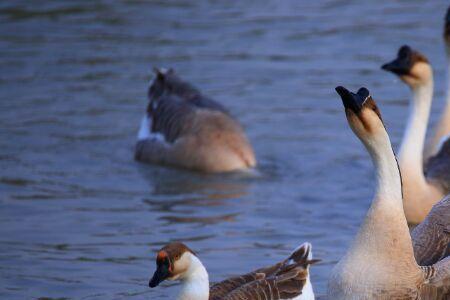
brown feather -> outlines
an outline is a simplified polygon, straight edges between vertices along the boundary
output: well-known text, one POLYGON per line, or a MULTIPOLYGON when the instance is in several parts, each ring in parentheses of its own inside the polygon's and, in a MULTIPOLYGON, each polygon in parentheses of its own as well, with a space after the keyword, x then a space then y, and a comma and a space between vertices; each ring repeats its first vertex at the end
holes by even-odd
POLYGON ((441 260, 434 265, 423 268, 424 272, 424 276, 428 283, 424 285, 421 289, 421 299, 438 300, 450 300, 450 257, 445 257, 447 258, 441 260))
POLYGON ((282 298, 276 298, 274 292, 276 291, 284 295, 291 294, 300 295, 308 275, 308 266, 319 260, 308 260, 310 248, 306 247, 299 247, 286 259, 274 265, 256 270, 247 274, 230 278, 211 286, 210 291, 210 300, 231 299, 258 299, 256 295, 272 295, 272 298, 266 299, 284 299, 282 298), (247 298, 242 298, 245 294, 247 298))

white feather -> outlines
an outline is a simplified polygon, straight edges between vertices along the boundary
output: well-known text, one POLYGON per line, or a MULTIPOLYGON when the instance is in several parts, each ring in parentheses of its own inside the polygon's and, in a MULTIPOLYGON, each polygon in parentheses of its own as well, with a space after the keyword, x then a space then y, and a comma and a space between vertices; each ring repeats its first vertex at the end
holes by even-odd
POLYGON ((163 135, 159 133, 153 133, 150 131, 151 125, 152 127, 152 122, 151 118, 146 115, 142 118, 140 127, 138 132, 137 139, 139 141, 147 139, 154 139, 165 143, 165 139, 163 135))
POLYGON ((315 297, 310 279, 309 275, 308 273, 308 277, 305 286, 303 287, 302 294, 293 299, 294 300, 314 300, 315 298, 315 297))
POLYGON ((141 122, 137 137, 138 140, 144 140, 150 137, 151 133, 150 131, 151 121, 149 117, 148 116, 144 116, 141 121, 141 122))
POLYGON ((182 255, 187 256, 190 262, 187 270, 182 276, 182 288, 180 293, 178 297, 179 300, 208 300, 209 296, 209 281, 208 274, 205 268, 199 259, 194 255, 187 252, 182 255))

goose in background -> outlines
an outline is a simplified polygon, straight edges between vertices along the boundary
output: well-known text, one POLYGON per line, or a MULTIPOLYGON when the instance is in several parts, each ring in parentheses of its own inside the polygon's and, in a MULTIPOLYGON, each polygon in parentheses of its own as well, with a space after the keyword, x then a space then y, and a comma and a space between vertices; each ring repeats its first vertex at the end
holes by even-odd
POLYGON ((434 204, 450 192, 450 140, 443 143, 437 154, 429 158, 426 164, 426 168, 424 172, 423 151, 433 93, 433 74, 431 66, 425 56, 405 45, 400 48, 396 59, 382 66, 382 68, 395 74, 411 88, 413 96, 410 105, 410 111, 406 129, 401 144, 399 154, 399 163, 403 178, 404 207, 406 218, 410 224, 418 224, 424 220, 434 204))
POLYGON ((204 266, 196 254, 184 244, 177 242, 173 242, 163 247, 157 254, 156 262, 157 268, 149 282, 151 288, 155 287, 164 280, 181 280, 182 286, 178 300, 225 300, 244 299, 248 300, 265 299, 279 300, 284 299, 308 300, 315 299, 309 275, 309 265, 319 261, 312 259, 312 245, 306 242, 300 246, 286 259, 274 265, 251 272, 244 275, 230 278, 210 286, 207 272, 204 266))
POLYGON ((205 96, 196 88, 176 75, 172 69, 155 69, 156 77, 149 87, 148 95, 149 103, 138 134, 135 150, 135 159, 139 161, 189 169, 204 172, 227 172, 251 168, 257 166, 253 150, 241 126, 222 105, 205 96))
POLYGON ((441 147, 443 142, 445 142, 450 136, 450 7, 449 7, 446 14, 445 19, 443 34, 444 42, 446 50, 447 62, 447 79, 446 104, 443 112, 438 123, 436 125, 434 129, 434 133, 431 141, 425 149, 424 157, 427 158, 437 153, 441 147))
POLYGON ((342 99, 347 119, 352 130, 365 146, 370 155, 375 167, 377 183, 376 192, 367 214, 353 242, 345 255, 334 268, 330 277, 328 287, 328 299, 444 299, 450 285, 450 258, 448 257, 430 266, 422 267, 418 265, 414 256, 412 241, 403 208, 402 193, 402 182, 399 167, 383 122, 380 111, 366 88, 362 88, 355 94, 342 87, 337 87, 336 90, 342 99))

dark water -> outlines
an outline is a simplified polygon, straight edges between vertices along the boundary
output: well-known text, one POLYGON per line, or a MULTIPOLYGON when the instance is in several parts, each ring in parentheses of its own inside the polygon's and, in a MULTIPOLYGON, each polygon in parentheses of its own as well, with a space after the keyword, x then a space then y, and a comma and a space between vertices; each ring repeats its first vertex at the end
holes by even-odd
POLYGON ((42 297, 72 299, 154 299, 173 298, 178 289, 169 283, 151 291, 146 285, 153 271, 155 250, 173 239, 183 241, 197 251, 214 281, 280 260, 302 241, 312 241, 315 256, 324 260, 312 269, 312 278, 317 294, 324 295, 329 271, 346 249, 369 205, 373 191, 374 179, 368 155, 348 128, 334 86, 341 84, 355 89, 365 84, 378 100, 394 144, 398 145, 405 121, 408 90, 391 75, 380 70, 380 65, 393 57, 399 45, 407 43, 425 52, 435 67, 436 95, 432 121, 436 118, 443 101, 445 62, 441 33, 446 1, 394 1, 384 4, 380 1, 272 1, 115 1, 3 1, 0 7, 0 299, 26 299, 42 297), (242 121, 257 152, 260 176, 237 175, 209 176, 139 164, 133 160, 134 139, 146 102, 146 90, 152 66, 174 67, 178 73, 227 106, 242 121))

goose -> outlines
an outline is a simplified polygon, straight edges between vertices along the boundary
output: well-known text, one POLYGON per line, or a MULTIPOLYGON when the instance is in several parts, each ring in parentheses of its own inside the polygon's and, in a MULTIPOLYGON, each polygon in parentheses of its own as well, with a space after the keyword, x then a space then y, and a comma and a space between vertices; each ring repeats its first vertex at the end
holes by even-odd
POLYGON ((171 242, 158 251, 156 261, 157 268, 149 282, 149 287, 154 288, 166 279, 181 281, 182 285, 178 300, 223 300, 244 299, 248 300, 265 299, 270 299, 274 300, 283 299, 310 300, 315 298, 309 274, 309 265, 319 261, 312 259, 312 247, 310 243, 305 243, 296 248, 288 258, 274 265, 251 272, 244 275, 230 278, 210 286, 206 269, 196 254, 184 244, 179 242, 171 242))
POLYGON ((430 143, 428 145, 425 150, 425 156, 426 158, 437 153, 439 150, 442 143, 450 137, 450 6, 446 13, 443 34, 444 41, 446 50, 447 62, 447 82, 446 101, 446 105, 438 123, 436 125, 434 129, 434 133, 430 143))
POLYGON ((411 237, 403 209, 402 198, 402 186, 400 170, 379 110, 375 102, 366 88, 360 88, 356 94, 349 91, 340 85, 336 90, 342 99, 347 119, 352 130, 365 146, 370 155, 376 171, 377 188, 369 210, 358 232, 346 254, 333 269, 328 284, 328 299, 439 299, 437 293, 445 294, 450 286, 450 257, 445 258, 430 266, 420 267, 417 263, 414 255, 411 237))
POLYGON ((249 169, 256 166, 256 161, 253 150, 239 122, 233 118, 226 108, 217 102, 205 96, 196 88, 176 75, 172 69, 153 69, 156 75, 148 90, 149 103, 138 133, 135 151, 135 159, 142 162, 164 165, 211 173, 226 172, 249 169))
POLYGON ((399 152, 399 163, 403 177, 404 207, 406 218, 411 225, 418 224, 423 221, 435 203, 450 192, 450 139, 443 143, 439 151, 426 162, 426 170, 424 174, 423 159, 423 151, 433 92, 433 78, 432 69, 426 57, 422 54, 406 45, 400 48, 396 59, 382 66, 383 69, 392 72, 400 77, 412 90, 413 98, 410 104, 410 114, 399 152))

